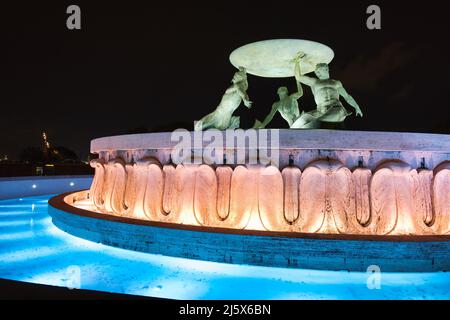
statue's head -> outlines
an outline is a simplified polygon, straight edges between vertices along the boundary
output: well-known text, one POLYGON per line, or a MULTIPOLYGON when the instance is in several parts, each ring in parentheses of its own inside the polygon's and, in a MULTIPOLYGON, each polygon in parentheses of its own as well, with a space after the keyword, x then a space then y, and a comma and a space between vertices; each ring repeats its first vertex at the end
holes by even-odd
POLYGON ((278 87, 277 94, 279 95, 280 99, 285 97, 288 96, 288 91, 287 87, 280 87, 279 89, 278 87))
POLYGON ((247 78, 246 71, 244 67, 239 67, 239 71, 236 72, 233 77, 232 81, 233 83, 237 83, 243 81, 245 81, 247 78))
POLYGON ((316 68, 315 73, 318 78, 322 80, 329 79, 329 69, 328 64, 324 63, 320 63, 316 65, 316 68))

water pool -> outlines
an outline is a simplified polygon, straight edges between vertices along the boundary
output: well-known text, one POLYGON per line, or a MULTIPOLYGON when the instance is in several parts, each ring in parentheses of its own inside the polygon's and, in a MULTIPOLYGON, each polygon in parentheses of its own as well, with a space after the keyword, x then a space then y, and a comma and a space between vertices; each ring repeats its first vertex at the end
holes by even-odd
POLYGON ((342 272, 276 268, 226 264, 168 257, 119 249, 95 243, 72 236, 60 230, 53 225, 47 211, 49 195, 0 201, 0 278, 42 284, 138 295, 179 299, 450 299, 450 272, 420 273, 380 273, 380 289, 370 289, 367 285, 369 274, 361 272, 342 272))

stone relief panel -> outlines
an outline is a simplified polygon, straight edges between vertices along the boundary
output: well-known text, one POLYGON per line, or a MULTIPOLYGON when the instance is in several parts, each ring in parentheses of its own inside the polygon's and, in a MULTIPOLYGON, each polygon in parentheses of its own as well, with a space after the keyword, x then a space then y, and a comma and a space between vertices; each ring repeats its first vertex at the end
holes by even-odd
POLYGON ((308 233, 389 235, 416 234, 450 234, 450 162, 444 162, 433 170, 423 168, 415 169, 403 161, 390 159, 380 164, 373 170, 361 167, 351 170, 335 159, 318 159, 309 163, 302 169, 292 165, 279 169, 273 166, 247 165, 229 166, 225 165, 213 166, 202 164, 162 165, 156 158, 146 157, 134 163, 127 163, 121 158, 91 161, 91 166, 95 168, 95 176, 89 192, 89 199, 99 212, 138 219, 211 227, 308 233))

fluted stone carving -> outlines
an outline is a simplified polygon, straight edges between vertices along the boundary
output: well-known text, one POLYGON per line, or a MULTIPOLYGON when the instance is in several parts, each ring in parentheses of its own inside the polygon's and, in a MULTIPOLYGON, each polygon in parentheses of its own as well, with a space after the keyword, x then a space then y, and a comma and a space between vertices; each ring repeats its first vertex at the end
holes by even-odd
POLYGON ((94 205, 99 209, 103 209, 103 199, 102 201, 103 196, 102 192, 105 179, 105 171, 104 162, 100 159, 95 159, 90 162, 91 166, 95 169, 95 173, 93 181, 89 192, 90 198, 94 205))
POLYGON ((364 168, 357 168, 352 172, 354 187, 354 200, 356 221, 354 221, 354 226, 358 229, 360 233, 364 232, 364 228, 370 224, 371 220, 370 197, 370 189, 369 187, 372 176, 371 170, 364 168))
POLYGON ((229 166, 225 165, 216 166, 188 164, 180 165, 162 164, 154 158, 144 158, 132 164, 125 163, 122 158, 107 160, 93 160, 90 165, 95 168, 95 176, 88 196, 99 212, 139 219, 184 224, 241 229, 297 232, 301 233, 362 234, 392 235, 397 234, 450 234, 450 162, 444 162, 434 170, 416 169, 401 161, 391 160, 382 163, 373 171, 367 168, 356 168, 352 171, 335 159, 320 159, 312 162, 303 169, 290 165, 281 170, 272 166, 250 165, 229 166))
POLYGON ((310 233, 320 232, 323 233, 347 233, 349 226, 349 221, 354 212, 354 204, 352 192, 354 190, 351 172, 340 163, 333 160, 328 161, 324 160, 320 160, 313 163, 308 166, 301 175, 300 184, 300 222, 299 220, 300 231, 310 233))
POLYGON ((424 233, 433 232, 428 228, 433 227, 434 223, 434 217, 432 201, 433 172, 431 170, 423 169, 412 171, 412 175, 414 180, 414 188, 413 192, 414 204, 414 211, 415 213, 414 218, 414 222, 417 228, 421 229, 424 233))
POLYGON ((450 227, 450 162, 444 162, 435 170, 434 179, 431 193, 433 201, 433 209, 434 214, 433 219, 433 223, 431 227, 435 233, 440 234, 449 233, 450 227))
POLYGON ((283 206, 284 219, 290 224, 295 223, 299 217, 299 213, 300 201, 299 199, 300 195, 300 186, 301 170, 296 167, 287 167, 282 170, 283 190, 284 191, 283 206))

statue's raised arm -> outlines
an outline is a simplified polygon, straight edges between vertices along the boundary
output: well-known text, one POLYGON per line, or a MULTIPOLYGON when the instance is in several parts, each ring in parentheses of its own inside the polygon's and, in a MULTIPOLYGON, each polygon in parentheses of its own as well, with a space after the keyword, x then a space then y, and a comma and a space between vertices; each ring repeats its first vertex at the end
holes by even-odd
POLYGON ((303 96, 303 91, 301 85, 302 83, 307 85, 311 87, 312 86, 313 86, 315 82, 315 78, 314 78, 307 76, 301 74, 301 60, 303 60, 307 59, 307 58, 306 54, 301 51, 300 52, 299 51, 294 59, 294 63, 295 67, 294 68, 294 73, 297 84, 298 90, 298 92, 302 91, 301 92, 303 96))
POLYGON ((298 100, 299 98, 303 96, 303 89, 301 83, 301 77, 302 77, 301 73, 300 60, 306 55, 302 52, 299 52, 295 58, 294 59, 294 74, 297 86, 297 92, 291 94, 291 97, 298 100))
POLYGON ((241 98, 243 102, 246 107, 250 108, 252 104, 247 93, 248 87, 247 73, 244 67, 240 67, 233 77, 233 86, 236 90, 237 93, 241 98))

